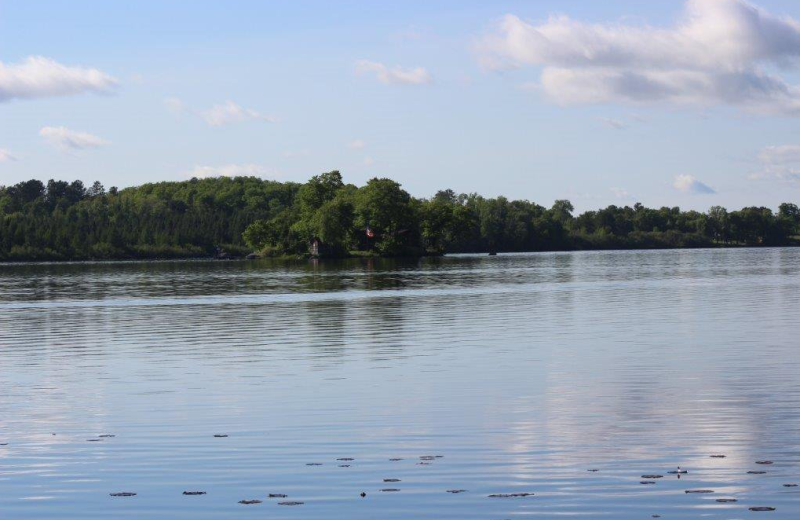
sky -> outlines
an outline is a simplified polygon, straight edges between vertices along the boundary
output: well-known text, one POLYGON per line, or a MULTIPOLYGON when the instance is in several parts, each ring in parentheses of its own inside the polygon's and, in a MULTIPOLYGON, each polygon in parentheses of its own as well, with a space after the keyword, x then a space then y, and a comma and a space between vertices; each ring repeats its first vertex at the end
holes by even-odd
POLYGON ((785 0, 676 0, 382 1, 268 1, 140 0, 136 2, 0 0, 0 186, 31 179, 98 180, 108 187, 221 175, 253 175, 268 179, 302 182, 319 173, 338 168, 346 181, 360 185, 373 176, 394 178, 414 196, 427 197, 442 189, 529 200, 548 206, 556 199, 570 199, 578 210, 636 203, 704 210, 715 204, 735 208, 800 200, 800 2, 785 0))

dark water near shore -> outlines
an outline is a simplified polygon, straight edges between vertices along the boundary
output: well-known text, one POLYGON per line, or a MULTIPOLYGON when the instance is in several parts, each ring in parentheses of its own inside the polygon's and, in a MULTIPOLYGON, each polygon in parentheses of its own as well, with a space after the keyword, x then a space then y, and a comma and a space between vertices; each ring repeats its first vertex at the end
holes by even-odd
POLYGON ((306 519, 480 519, 581 517, 618 519, 761 518, 800 518, 800 487, 783 487, 800 481, 800 249, 722 250, 564 253, 432 258, 417 261, 345 261, 338 263, 196 262, 35 265, 0 265, 0 445, 0 507, 0 518, 153 519, 289 518, 306 519), (536 493, 525 498, 489 498, 490 493, 536 493), (646 474, 665 475, 650 485, 640 484, 646 474), (680 466, 689 472, 680 479, 666 472, 680 466), (774 512, 750 512, 752 506, 775 506, 774 512), (710 489, 713 494, 685 494, 687 489, 710 489), (287 499, 267 499, 267 493, 286 493, 287 499), (137 492, 134 497, 109 497, 121 491, 137 492), (305 502, 295 507, 276 505, 285 500, 305 502), (239 505, 241 499, 260 499, 262 504, 239 505), (207 495, 185 497, 181 492, 199 490, 207 495), (717 503, 716 499, 734 497, 737 503, 717 503))

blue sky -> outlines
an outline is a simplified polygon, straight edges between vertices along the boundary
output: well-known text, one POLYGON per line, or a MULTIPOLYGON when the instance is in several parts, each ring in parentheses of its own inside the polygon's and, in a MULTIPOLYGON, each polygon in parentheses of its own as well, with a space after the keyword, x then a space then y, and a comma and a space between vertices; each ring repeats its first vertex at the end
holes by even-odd
POLYGON ((637 202, 705 210, 712 205, 768 205, 800 200, 800 97, 794 90, 799 81, 795 61, 800 55, 800 8, 797 2, 762 0, 753 5, 737 0, 651 1, 508 1, 342 2, 76 1, 0 1, 0 185, 31 178, 79 179, 123 187, 152 181, 188 179, 193 175, 248 174, 300 182, 319 172, 338 168, 349 182, 359 184, 376 175, 394 178, 415 196, 428 196, 441 189, 529 199, 548 206, 556 198, 569 198, 580 209, 637 202), (47 59, 33 66, 29 60, 36 55, 47 59))

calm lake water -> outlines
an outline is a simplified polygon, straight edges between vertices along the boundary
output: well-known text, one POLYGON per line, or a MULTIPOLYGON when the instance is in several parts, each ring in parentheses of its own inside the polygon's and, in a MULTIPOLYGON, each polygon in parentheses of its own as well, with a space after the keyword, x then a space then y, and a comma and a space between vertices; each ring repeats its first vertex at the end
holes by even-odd
POLYGON ((680 519, 799 518, 800 506, 800 484, 800 248, 680 251, 594 252, 444 257, 418 261, 97 263, 58 265, 0 265, 0 445, 0 502, 0 518, 163 519, 281 518, 286 519, 503 519, 576 517, 619 519, 680 519), (490 494, 534 492, 522 498, 489 498, 490 494), (679 466, 689 472, 680 478, 667 472, 679 466), (757 506, 776 507, 775 512, 750 512, 757 506), (262 499, 262 504, 240 505, 242 499, 262 499), (183 491, 206 491, 204 496, 183 496, 183 491), (133 497, 111 497, 115 492, 136 492, 133 497), (299 506, 279 506, 280 501, 303 501, 299 506), (685 490, 714 490, 707 494, 685 494, 685 490))

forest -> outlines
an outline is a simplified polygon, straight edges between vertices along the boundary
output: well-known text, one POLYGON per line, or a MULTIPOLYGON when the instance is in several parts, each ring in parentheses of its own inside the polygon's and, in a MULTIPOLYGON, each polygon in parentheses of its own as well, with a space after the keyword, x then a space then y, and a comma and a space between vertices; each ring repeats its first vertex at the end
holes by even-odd
POLYGON ((32 180, 0 188, 0 261, 41 261, 107 259, 150 259, 169 258, 261 256, 302 257, 315 253, 321 256, 416 256, 471 252, 509 252, 565 250, 761 246, 800 245, 800 211, 794 203, 781 203, 777 212, 765 207, 746 207, 732 212, 715 205, 706 212, 682 211, 677 207, 612 206, 575 215, 572 203, 559 199, 549 208, 527 201, 441 190, 429 198, 414 198, 392 179, 374 177, 361 187, 345 183, 337 170, 313 176, 306 183, 280 182, 251 177, 224 177, 153 183, 122 189, 108 188, 97 182, 89 186, 80 181, 32 180))

